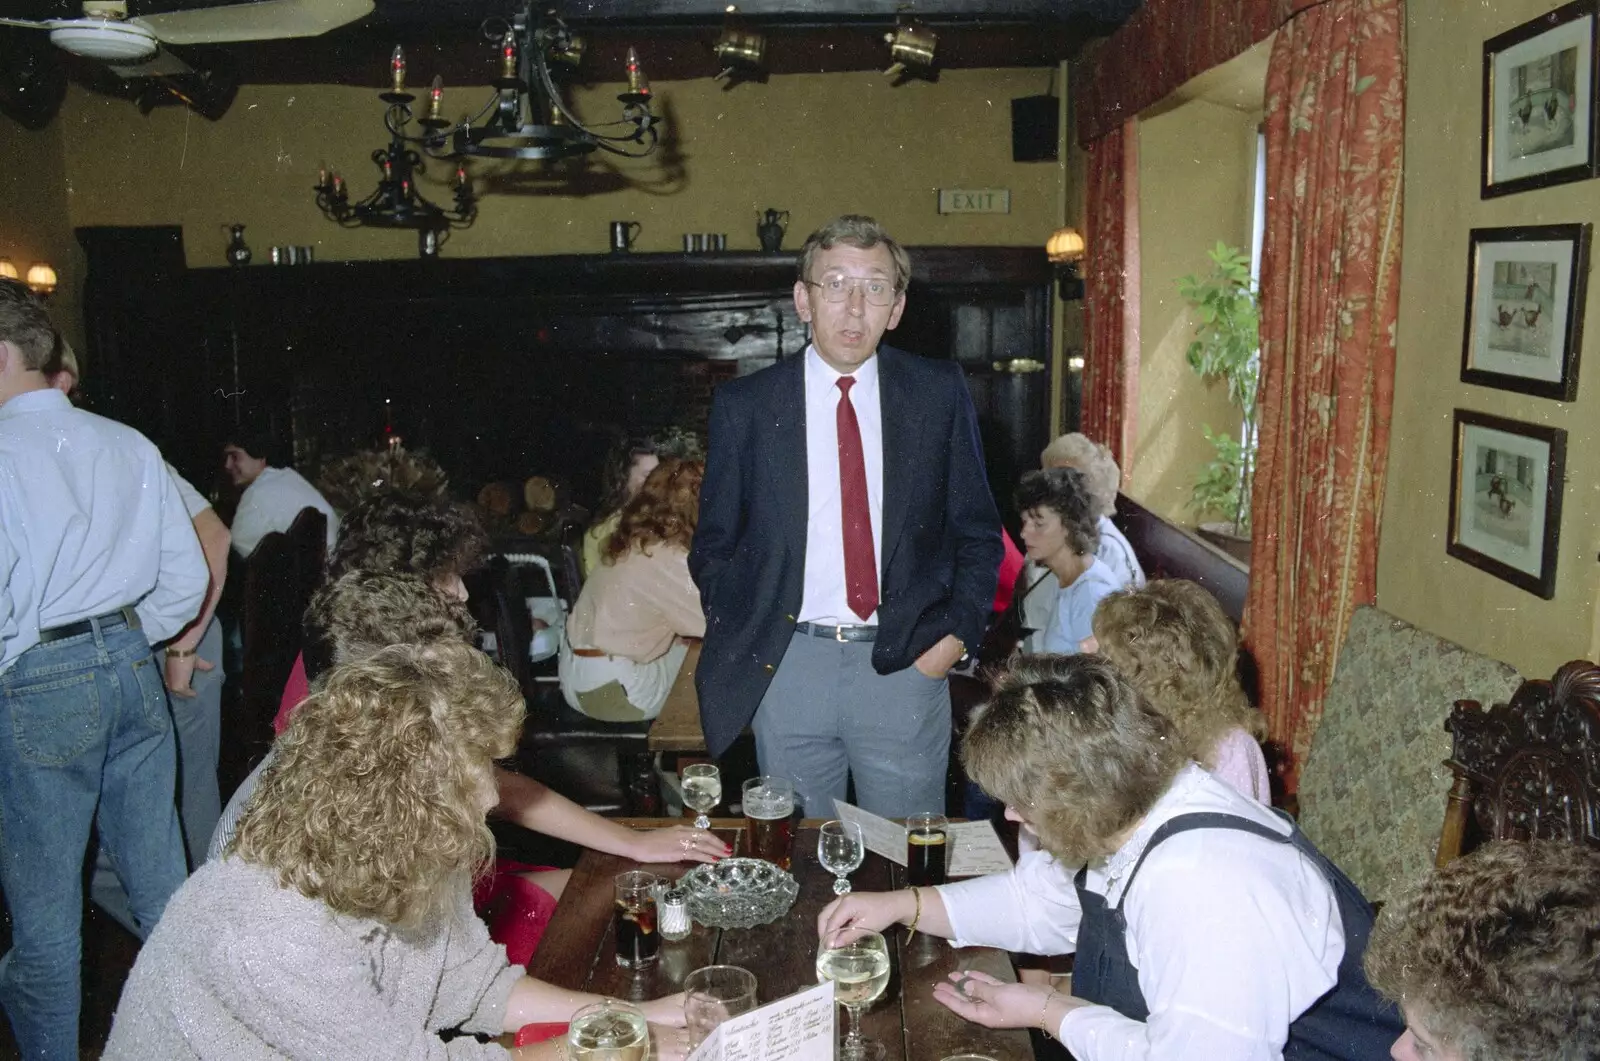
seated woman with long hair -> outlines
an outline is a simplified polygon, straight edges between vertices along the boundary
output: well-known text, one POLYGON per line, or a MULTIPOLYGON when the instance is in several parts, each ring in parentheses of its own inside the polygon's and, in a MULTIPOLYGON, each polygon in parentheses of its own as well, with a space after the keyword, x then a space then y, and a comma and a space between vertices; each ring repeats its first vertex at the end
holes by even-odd
POLYGON ((1206 772, 1186 757, 1172 726, 1103 656, 1079 655, 1024 658, 999 677, 991 700, 977 711, 963 741, 962 758, 970 776, 1007 805, 1007 818, 1034 827, 1048 856, 1024 859, 1012 871, 941 886, 843 896, 819 914, 819 937, 832 946, 897 922, 957 942, 1035 954, 1076 954, 1070 997, 1047 985, 1004 983, 981 972, 962 972, 935 987, 935 997, 961 1016, 990 1027, 1034 1027, 1058 1039, 1078 1061, 1149 1059, 1380 1061, 1401 1029, 1399 1017, 1364 980, 1360 958, 1373 913, 1354 886, 1285 819, 1206 772))
MULTIPOLYGON (((597 998, 530 979, 492 942, 471 906, 471 878, 487 865, 495 849, 483 815, 498 801, 492 764, 515 747, 523 718, 522 694, 504 671, 466 644, 395 645, 337 669, 286 729, 223 861, 207 863, 178 891, 138 958, 123 993, 105 1055, 107 1059, 283 1057, 313 1059, 506 1057, 503 1047, 474 1041, 472 1033, 496 1036, 535 1021, 560 1022, 597 998), (446 1043, 438 1034, 451 1028, 465 1034, 446 1043)), ((652 1022, 682 1026, 681 995, 643 1004, 652 1022)), ((662 1056, 682 1057, 687 1043, 677 1028, 657 1027, 654 1034, 662 1056)), ((555 1059, 560 1046, 543 1042, 511 1056, 555 1059)))
POLYGON ((687 558, 697 522, 703 463, 670 457, 661 460, 622 509, 617 526, 604 548, 601 562, 584 585, 569 620, 559 659, 560 686, 569 705, 588 716, 611 722, 643 721, 658 716, 687 653, 684 639, 704 637, 705 621, 698 591, 689 574, 687 558))

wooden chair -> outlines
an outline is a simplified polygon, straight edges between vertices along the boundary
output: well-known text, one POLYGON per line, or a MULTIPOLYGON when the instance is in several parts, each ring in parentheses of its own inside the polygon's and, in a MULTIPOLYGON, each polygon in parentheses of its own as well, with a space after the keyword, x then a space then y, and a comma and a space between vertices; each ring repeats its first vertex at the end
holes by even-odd
POLYGON ((567 706, 556 683, 541 682, 527 654, 533 630, 525 599, 529 594, 522 570, 503 555, 496 555, 489 563, 489 580, 493 601, 493 629, 501 662, 517 680, 525 698, 527 714, 519 755, 522 770, 591 810, 602 813, 618 812, 633 816, 661 815, 663 806, 648 740, 651 722, 610 723, 592 719, 567 706))
POLYGON ((1526 680, 1507 702, 1485 710, 1478 701, 1458 700, 1446 725, 1453 738, 1452 756, 1446 763, 1454 775, 1436 859, 1441 867, 1487 840, 1562 839, 1600 845, 1600 666, 1587 661, 1572 661, 1560 668, 1550 680, 1526 680))
POLYGON ((273 738, 272 725, 284 686, 303 643, 303 619, 310 597, 322 580, 326 555, 326 515, 314 508, 303 508, 287 531, 266 534, 243 566, 241 605, 242 656, 240 709, 232 718, 232 732, 224 743, 228 747, 230 771, 244 770, 232 780, 235 784, 263 757, 273 738))

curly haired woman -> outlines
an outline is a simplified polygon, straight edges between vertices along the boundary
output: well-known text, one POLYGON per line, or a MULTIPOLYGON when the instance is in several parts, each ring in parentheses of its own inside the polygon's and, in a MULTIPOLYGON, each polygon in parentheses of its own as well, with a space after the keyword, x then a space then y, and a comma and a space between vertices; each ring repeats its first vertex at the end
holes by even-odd
POLYGON ((1381 1061, 1401 1027, 1399 1016, 1365 981, 1360 963, 1373 912, 1354 886, 1287 820, 1204 771, 1185 755, 1171 723, 1102 656, 1078 655, 1023 658, 998 679, 991 701, 977 711, 964 739, 961 757, 970 775, 1007 805, 1007 818, 1035 828, 1049 857, 1023 859, 1009 872, 941 886, 843 896, 818 915, 819 937, 833 946, 898 922, 964 946, 979 945, 1035 954, 1077 954, 1069 997, 1049 985, 1007 984, 983 973, 961 972, 935 987, 935 998, 963 1017, 992 1028, 1034 1027, 1056 1037, 1078 1061, 1221 1061, 1381 1061))
POLYGON ((583 586, 567 625, 567 639, 561 648, 559 669, 562 691, 571 707, 599 720, 615 722, 648 720, 658 716, 685 657, 684 638, 704 637, 705 625, 699 594, 688 572, 688 552, 697 522, 703 463, 670 457, 661 460, 620 514, 617 526, 602 552, 602 561, 583 586))
MULTIPOLYGON (((107 1059, 280 1057, 285 1058, 557 1058, 561 1048, 551 1041, 515 1051, 473 1040, 471 1032, 496 1036, 534 1022, 561 1021, 596 998, 531 979, 508 961, 471 910, 470 882, 494 854, 484 814, 496 801, 493 761, 513 750, 523 717, 522 696, 507 674, 465 644, 394 646, 337 669, 278 741, 276 759, 251 800, 226 858, 202 867, 175 896, 139 956, 122 995, 105 1054, 107 1059), (446 1043, 438 1034, 452 1028, 467 1034, 446 1043)), ((661 1058, 682 1058, 686 1050, 680 995, 643 1004, 655 1037, 661 1058)))
MULTIPOLYGON (((351 570, 417 575, 454 600, 466 601, 467 591, 462 576, 479 565, 489 540, 474 512, 447 499, 384 489, 360 501, 346 513, 340 525, 338 539, 328 558, 325 586, 351 570)), ((284 688, 273 724, 276 733, 283 733, 292 712, 310 691, 304 655, 297 658, 284 688)))
POLYGON ((1374 928, 1365 959, 1371 983, 1401 1006, 1409 1027, 1391 1050, 1395 1061, 1591 1061, 1600 1056, 1600 852, 1583 844, 1558 841, 1502 842, 1490 843, 1444 867, 1387 905, 1374 928))
POLYGON ((1244 794, 1268 805, 1271 801, 1268 773, 1259 740, 1265 736, 1265 718, 1247 700, 1237 676, 1238 634, 1212 594, 1189 580, 1156 580, 1142 588, 1113 594, 1101 601, 1093 617, 1093 637, 1079 647, 1106 656, 1141 694, 1173 723, 1185 754, 1244 794))
POLYGON ((1092 616, 1101 599, 1127 585, 1123 577, 1096 556, 1100 538, 1086 474, 1070 467, 1029 472, 1021 478, 1015 494, 1015 504, 1022 517, 1021 535, 1028 559, 1048 570, 1057 587, 1054 606, 1043 629, 1042 638, 1034 648, 1035 652, 1065 654, 1079 651, 1080 642, 1090 636, 1092 616))

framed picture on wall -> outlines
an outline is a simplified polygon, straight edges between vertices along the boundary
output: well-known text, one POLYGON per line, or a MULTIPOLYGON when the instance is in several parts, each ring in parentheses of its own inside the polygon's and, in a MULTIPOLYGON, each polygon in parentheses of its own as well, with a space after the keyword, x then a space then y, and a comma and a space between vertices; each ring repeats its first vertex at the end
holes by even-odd
POLYGON ((1565 401, 1575 400, 1592 227, 1589 223, 1473 229, 1469 237, 1467 302, 1461 381, 1565 401))
POLYGON ((1452 556, 1547 600, 1554 597, 1567 432, 1460 409, 1454 410, 1453 459, 1447 552, 1452 556))
POLYGON ((1486 41, 1484 46, 1483 87, 1482 197, 1486 198, 1597 176, 1597 110, 1597 25, 1600 21, 1600 0, 1576 0, 1486 41))

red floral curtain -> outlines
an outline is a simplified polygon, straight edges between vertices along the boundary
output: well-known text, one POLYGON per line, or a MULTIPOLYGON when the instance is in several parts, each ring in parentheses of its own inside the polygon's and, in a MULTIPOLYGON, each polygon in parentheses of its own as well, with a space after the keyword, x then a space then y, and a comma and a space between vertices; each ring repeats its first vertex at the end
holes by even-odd
POLYGON ((1268 37, 1296 8, 1322 0, 1146 0, 1140 9, 1122 26, 1073 65, 1071 89, 1079 142, 1087 147, 1112 132, 1194 76, 1231 59, 1268 37))
POLYGON ((1262 336, 1261 436, 1252 510, 1254 536, 1245 636, 1260 668, 1262 702, 1272 738, 1288 753, 1285 786, 1291 792, 1317 723, 1352 610, 1375 597, 1376 559, 1390 429, 1400 276, 1404 103, 1404 0, 1328 0, 1300 12, 1279 30, 1270 60, 1266 100, 1268 214, 1261 280, 1262 336))
POLYGON ((1123 469, 1129 468, 1138 389, 1139 318, 1138 143, 1137 129, 1131 121, 1088 146, 1085 302, 1087 345, 1084 369, 1080 432, 1108 446, 1123 469))

